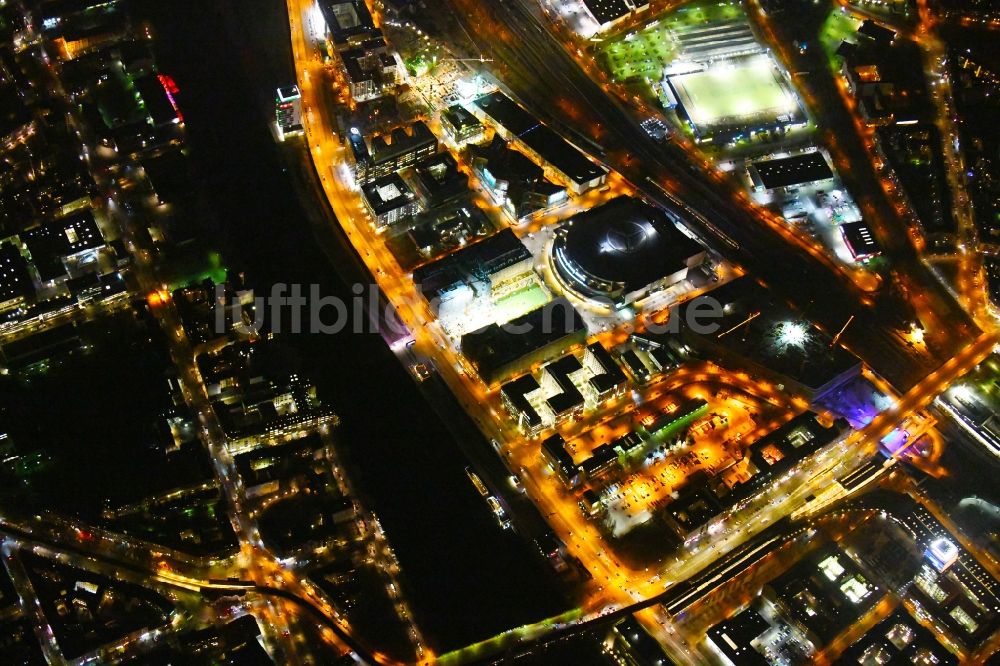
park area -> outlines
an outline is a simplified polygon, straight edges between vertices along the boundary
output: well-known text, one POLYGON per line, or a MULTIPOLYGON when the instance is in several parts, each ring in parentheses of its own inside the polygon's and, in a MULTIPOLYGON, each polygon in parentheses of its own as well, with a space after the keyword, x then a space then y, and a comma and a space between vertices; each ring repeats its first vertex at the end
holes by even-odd
POLYGON ((741 19, 744 15, 739 3, 717 2, 694 2, 648 24, 640 30, 615 37, 598 46, 598 59, 604 63, 614 80, 621 82, 643 78, 657 80, 662 76, 663 70, 676 56, 677 47, 672 33, 712 22, 741 19))
POLYGON ((840 45, 844 40, 855 43, 857 30, 862 22, 841 9, 832 11, 820 28, 819 38, 825 52, 829 58, 833 59, 840 45))
POLYGON ((495 320, 499 323, 506 323, 513 319, 543 306, 551 300, 550 295, 542 285, 537 282, 533 282, 514 293, 499 298, 494 302, 495 320))

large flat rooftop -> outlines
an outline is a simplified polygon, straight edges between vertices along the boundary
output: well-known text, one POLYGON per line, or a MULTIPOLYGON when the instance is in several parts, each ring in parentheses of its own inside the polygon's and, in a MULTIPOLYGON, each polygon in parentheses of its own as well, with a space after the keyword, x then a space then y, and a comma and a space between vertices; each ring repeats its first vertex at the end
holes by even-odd
POLYGON ((475 102, 478 107, 498 124, 504 127, 510 134, 515 136, 554 168, 562 173, 568 178, 578 183, 587 183, 605 174, 606 170, 592 162, 580 151, 501 92, 498 91, 478 98, 475 102))
POLYGON ((422 121, 417 121, 406 127, 394 128, 389 134, 374 136, 371 140, 371 159, 376 164, 387 162, 407 153, 432 145, 437 145, 437 140, 427 125, 422 121))
POLYGON ((834 174, 822 153, 817 151, 787 157, 761 160, 750 165, 749 169, 755 184, 759 184, 766 189, 772 189, 792 186, 830 179, 834 174))
POLYGON ((413 278, 424 296, 429 300, 458 285, 474 279, 479 275, 487 275, 531 258, 531 254, 511 230, 507 228, 485 239, 423 266, 414 271, 413 278))
MULTIPOLYGON (((706 298, 713 299, 723 307, 722 316, 709 320, 695 317, 700 323, 715 324, 715 332, 697 332, 683 323, 683 335, 691 344, 700 346, 710 354, 726 357, 729 362, 744 362, 797 383, 803 389, 816 397, 861 371, 861 360, 839 345, 832 345, 832 338, 774 297, 769 291, 750 278, 742 277, 712 291, 706 298)), ((677 314, 682 322, 687 322, 687 310, 692 307, 705 307, 700 297, 682 305, 677 314)))
POLYGON ((741 17, 728 20, 717 21, 704 25, 678 25, 672 34, 680 47, 683 59, 699 62, 723 58, 735 54, 764 50, 757 41, 745 17, 741 17))
POLYGON ((379 35, 380 31, 375 27, 373 19, 364 0, 323 0, 318 4, 324 20, 336 44, 343 44, 352 38, 368 36, 374 37, 379 35))
POLYGON ((503 325, 492 324, 464 335, 461 340, 462 352, 476 368, 481 378, 488 384, 499 382, 536 362, 546 360, 561 353, 574 341, 582 342, 586 336, 586 327, 580 315, 565 298, 557 298, 549 303, 503 325))
POLYGON ((603 26, 611 23, 629 14, 630 10, 623 0, 583 0, 584 4, 599 24, 603 26))
POLYGON ((864 222, 849 222, 841 225, 841 231, 850 251, 855 259, 861 259, 881 254, 881 248, 872 231, 868 225, 864 222))

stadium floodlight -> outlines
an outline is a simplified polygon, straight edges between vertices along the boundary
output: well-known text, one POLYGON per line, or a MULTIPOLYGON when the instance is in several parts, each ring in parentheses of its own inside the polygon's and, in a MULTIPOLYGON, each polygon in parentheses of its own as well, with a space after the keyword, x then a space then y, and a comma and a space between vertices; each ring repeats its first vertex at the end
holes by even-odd
POLYGON ((951 393, 952 393, 952 397, 960 402, 967 403, 972 402, 975 396, 970 388, 965 385, 959 385, 952 388, 951 393))
POLYGON ((785 346, 795 346, 802 347, 807 340, 808 332, 804 325, 796 322, 787 321, 782 323, 780 329, 778 337, 779 343, 785 346))
POLYGON ((474 98, 479 91, 480 87, 475 80, 462 79, 457 82, 455 88, 460 98, 464 100, 470 100, 474 98))

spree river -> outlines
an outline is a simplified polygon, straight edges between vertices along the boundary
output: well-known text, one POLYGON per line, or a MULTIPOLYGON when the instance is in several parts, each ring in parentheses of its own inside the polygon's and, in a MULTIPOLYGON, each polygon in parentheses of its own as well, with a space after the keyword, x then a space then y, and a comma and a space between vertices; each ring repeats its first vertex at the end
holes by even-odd
MULTIPOLYGON (((425 638, 438 654, 565 610, 568 606, 551 573, 523 540, 501 529, 465 475, 466 462, 451 431, 429 405, 385 343, 375 334, 289 335, 307 373, 317 381, 321 395, 343 418, 340 434, 361 491, 379 517, 402 566, 404 590, 425 638)), ((275 88, 294 80, 284 0, 172 0, 142 0, 138 11, 152 23, 159 69, 173 76, 181 90, 180 103, 188 129, 191 160, 215 220, 206 221, 206 231, 218 238, 230 271, 246 271, 249 282, 266 288, 275 282, 321 284, 325 293, 348 297, 350 277, 341 276, 312 231, 286 165, 266 126, 275 88)), ((345 244, 339 234, 330 233, 324 242, 345 244)))

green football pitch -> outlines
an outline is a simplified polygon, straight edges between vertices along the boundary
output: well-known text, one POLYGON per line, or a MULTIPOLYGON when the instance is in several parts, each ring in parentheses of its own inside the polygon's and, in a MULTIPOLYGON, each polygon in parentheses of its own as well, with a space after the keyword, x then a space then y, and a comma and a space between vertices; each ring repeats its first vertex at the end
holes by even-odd
POLYGON ((548 293, 538 284, 533 284, 521 290, 496 300, 494 304, 494 320, 498 323, 505 323, 515 318, 525 314, 546 304, 550 299, 548 293))
POLYGON ((674 76, 670 79, 678 94, 679 100, 687 112, 693 124, 698 127, 708 127, 724 119, 731 118, 775 117, 795 111, 797 107, 794 97, 787 89, 769 58, 762 56, 741 61, 724 63, 704 71, 674 76))

